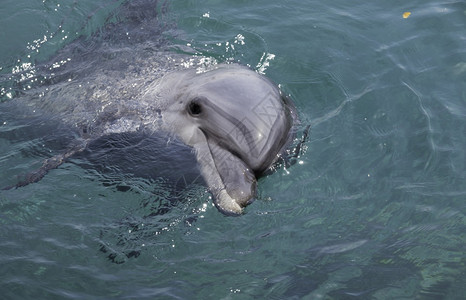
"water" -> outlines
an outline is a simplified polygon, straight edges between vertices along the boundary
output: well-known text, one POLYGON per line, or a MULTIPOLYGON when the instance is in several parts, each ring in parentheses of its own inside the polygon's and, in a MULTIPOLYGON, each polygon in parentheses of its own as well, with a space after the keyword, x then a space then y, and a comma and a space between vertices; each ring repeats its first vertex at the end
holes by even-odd
MULTIPOLYGON (((466 230, 465 204, 466 188, 466 41, 465 37, 466 5, 461 1, 392 1, 384 3, 365 1, 171 1, 166 5, 158 4, 156 22, 163 31, 159 36, 142 29, 131 44, 115 33, 124 33, 128 8, 122 1, 48 1, 36 2, 3 1, 0 11, 0 66, 2 103, 0 107, 0 185, 14 184, 18 176, 38 167, 44 159, 64 149, 75 133, 55 120, 32 119, 9 107, 21 92, 37 90, 50 74, 40 69, 44 62, 60 62, 79 47, 91 57, 100 57, 91 50, 100 49, 103 41, 116 49, 139 49, 148 40, 150 49, 169 45, 172 55, 199 53, 221 61, 238 61, 268 75, 294 100, 301 120, 300 131, 311 124, 310 137, 299 163, 286 170, 282 168, 259 181, 258 198, 241 218, 224 217, 212 206, 210 196, 197 174, 183 175, 194 168, 189 151, 170 151, 139 137, 124 136, 118 145, 104 140, 48 174, 40 182, 19 189, 0 192, 0 288, 3 299, 93 299, 98 298, 223 299, 227 298, 310 299, 464 299, 466 230), (174 186, 171 175, 184 181, 174 186), (156 176, 162 168, 163 178, 156 176), (403 12, 412 12, 404 19, 403 12)), ((82 65, 70 63, 66 74, 86 74, 82 65)), ((150 18, 152 10, 142 10, 139 19, 150 18)), ((136 1, 134 7, 146 3, 150 8, 151 1, 136 1)))

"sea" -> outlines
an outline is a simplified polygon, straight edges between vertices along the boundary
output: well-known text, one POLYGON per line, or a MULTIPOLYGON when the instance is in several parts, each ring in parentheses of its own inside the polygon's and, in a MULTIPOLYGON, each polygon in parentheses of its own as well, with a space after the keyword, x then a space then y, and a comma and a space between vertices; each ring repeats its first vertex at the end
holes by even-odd
MULTIPOLYGON (((55 89, 62 81, 85 80, 86 74, 107 73, 110 59, 125 55, 135 60, 127 66, 111 66, 113 74, 124 76, 140 75, 142 62, 160 57, 183 56, 187 64, 193 59, 245 65, 271 79, 293 101, 298 118, 294 143, 304 141, 294 164, 283 163, 258 180, 256 200, 238 217, 225 216, 215 208, 191 150, 129 134, 103 137, 46 174, 40 181, 21 187, 0 191, 0 299, 466 299, 466 45, 466 4, 465 0, 353 1, 242 0, 168 1, 140 0, 1 0, 0 19, 0 188, 13 185, 48 159, 63 152, 79 134, 49 115, 29 116, 24 95, 46 88, 55 89)), ((64 103, 68 95, 60 90, 64 103)))

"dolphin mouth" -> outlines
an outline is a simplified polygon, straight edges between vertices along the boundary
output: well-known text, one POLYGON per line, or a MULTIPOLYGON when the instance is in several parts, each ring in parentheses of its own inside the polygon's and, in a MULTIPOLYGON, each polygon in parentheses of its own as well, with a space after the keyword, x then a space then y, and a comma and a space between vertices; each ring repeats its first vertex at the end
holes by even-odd
POLYGON ((224 214, 236 216, 242 214, 244 207, 253 202, 256 190, 256 178, 253 170, 250 169, 244 161, 232 152, 218 143, 207 134, 204 130, 200 129, 205 139, 202 142, 195 145, 197 159, 200 166, 202 174, 209 187, 214 197, 214 203, 218 210, 224 214))

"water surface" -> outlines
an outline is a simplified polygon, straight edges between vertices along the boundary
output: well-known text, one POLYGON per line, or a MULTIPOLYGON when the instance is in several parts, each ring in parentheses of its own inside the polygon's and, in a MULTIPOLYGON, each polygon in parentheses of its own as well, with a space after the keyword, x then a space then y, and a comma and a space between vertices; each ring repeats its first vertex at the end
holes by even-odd
POLYGON ((72 129, 53 119, 30 118, 10 105, 24 94, 65 79, 70 74, 84 75, 105 54, 97 50, 113 49, 115 53, 157 53, 161 48, 175 56, 199 55, 222 62, 237 61, 269 76, 294 100, 300 119, 298 136, 307 125, 311 125, 309 139, 297 165, 276 172, 259 180, 258 199, 239 218, 225 217, 216 210, 195 168, 190 151, 176 148, 171 152, 158 141, 147 141, 141 136, 126 136, 100 141, 43 178, 40 182, 18 189, 0 192, 0 291, 5 299, 107 299, 111 298, 212 299, 304 299, 464 299, 465 271, 466 221, 465 213, 466 181, 466 6, 463 1, 391 1, 386 3, 363 1, 172 1, 154 6, 152 1, 44 1, 5 1, 0 10, 0 64, 0 180, 1 187, 14 183, 19 176, 39 166, 43 160, 61 151, 76 136, 72 129), (52 73, 43 66, 58 65, 52 73))

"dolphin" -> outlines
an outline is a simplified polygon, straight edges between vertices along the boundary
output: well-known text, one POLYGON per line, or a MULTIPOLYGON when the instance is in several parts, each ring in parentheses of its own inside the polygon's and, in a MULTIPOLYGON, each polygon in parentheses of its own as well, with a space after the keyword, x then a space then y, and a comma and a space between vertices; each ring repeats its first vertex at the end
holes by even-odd
MULTIPOLYGON (((76 133, 76 140, 62 153, 46 159, 41 168, 26 175, 25 179, 7 188, 15 188, 39 181, 50 170, 58 167, 70 157, 84 150, 94 141, 113 134, 144 131, 150 133, 166 133, 168 138, 174 136, 193 149, 202 175, 213 196, 216 207, 223 213, 229 215, 240 215, 246 206, 254 200, 258 177, 264 174, 283 154, 293 137, 296 114, 293 104, 271 80, 249 68, 235 63, 219 63, 206 57, 188 57, 168 51, 154 42, 154 37, 159 36, 156 18, 147 18, 144 14, 144 19, 133 24, 134 17, 122 25, 109 25, 108 29, 88 42, 84 39, 79 39, 63 48, 50 63, 38 64, 33 71, 40 84, 29 90, 22 91, 13 99, 0 104, 5 110, 12 104, 24 114, 52 118, 64 124, 70 125, 76 133)), ((139 11, 149 11, 143 7, 139 10, 125 8, 124 13, 139 16, 139 11)))
POLYGON ((193 147, 204 178, 214 196, 214 203, 220 211, 226 214, 240 214, 247 205, 254 199, 257 177, 263 174, 283 153, 292 136, 292 129, 295 116, 293 105, 269 79, 249 69, 238 65, 231 64, 218 66, 204 73, 197 74, 192 70, 171 73, 149 89, 143 98, 145 102, 154 101, 165 105, 163 126, 165 130, 175 133, 185 144, 193 147))
POLYGON ((41 168, 27 175, 25 179, 12 187, 19 187, 38 181, 50 170, 59 166, 71 156, 86 149, 90 142, 104 136, 117 133, 143 131, 148 133, 165 132, 178 138, 185 144, 193 148, 202 175, 214 197, 214 203, 220 212, 229 215, 240 215, 244 208, 253 201, 256 193, 257 178, 267 170, 281 157, 293 137, 293 126, 296 116, 292 102, 266 77, 246 67, 235 64, 218 64, 201 71, 191 68, 170 72, 147 85, 134 99, 107 99, 100 101, 98 110, 91 104, 99 101, 95 90, 87 99, 87 103, 65 105, 65 109, 59 105, 48 103, 74 92, 69 88, 47 87, 48 92, 38 92, 44 100, 38 101, 15 99, 29 104, 29 109, 33 108, 34 112, 42 114, 44 110, 60 116, 64 122, 74 121, 79 133, 79 141, 72 144, 66 152, 47 159, 41 168), (84 114, 85 108, 92 111, 84 114), (87 116, 93 116, 90 121, 87 116))

